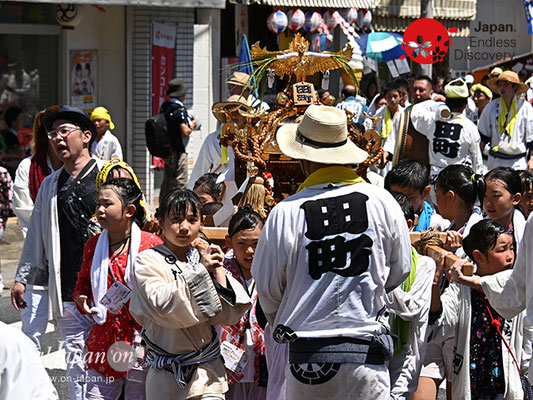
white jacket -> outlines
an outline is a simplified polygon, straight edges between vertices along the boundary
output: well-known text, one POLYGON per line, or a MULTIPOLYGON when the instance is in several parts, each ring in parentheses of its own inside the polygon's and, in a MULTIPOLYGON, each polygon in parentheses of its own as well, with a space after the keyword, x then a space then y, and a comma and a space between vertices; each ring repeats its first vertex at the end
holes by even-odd
POLYGON ((123 154, 122 150, 121 145, 117 137, 112 134, 108 129, 104 134, 100 141, 94 141, 91 148, 91 154, 94 158, 102 160, 107 162, 113 158, 123 159, 123 154))
MULTIPOLYGON (((48 308, 49 320, 63 315, 63 309, 61 295, 60 268, 61 263, 60 256, 60 238, 57 207, 57 191, 58 179, 64 167, 61 167, 43 180, 37 196, 29 227, 21 255, 15 281, 26 284, 27 288, 41 288, 48 285, 48 308)), ((101 168, 105 162, 98 160, 95 168, 101 168)))
POLYGON ((408 393, 414 393, 418 385, 419 376, 426 352, 429 310, 431 302, 432 284, 435 273, 435 263, 430 257, 418 256, 415 279, 410 291, 406 292, 399 286, 387 295, 387 304, 393 313, 409 323, 409 334, 407 343, 398 354, 394 355, 389 363, 389 370, 391 378, 391 399, 398 399, 408 398, 408 393))
MULTIPOLYGON (((454 361, 454 368, 452 380, 453 394, 452 399, 466 399, 471 397, 470 388, 470 345, 472 316, 471 303, 471 288, 452 283, 441 296, 442 308, 442 314, 436 324, 432 337, 432 341, 439 342, 455 334, 454 361)), ((510 323, 510 330, 506 329, 502 326, 502 331, 523 373, 527 373, 528 369, 527 365, 531 356, 531 344, 533 329, 526 319, 524 312, 513 317, 510 323), (510 334, 505 333, 509 330, 510 334)), ((504 395, 505 399, 521 400, 524 396, 519 373, 512 356, 502 340, 502 357, 506 391, 504 395)), ((507 315, 501 314, 504 318, 509 319, 507 315)), ((509 270, 502 273, 510 273, 509 270)))
POLYGON ((410 243, 408 231, 402 212, 398 204, 386 190, 366 183, 346 184, 325 183, 308 187, 284 200, 273 208, 263 229, 253 260, 252 273, 256 282, 259 299, 268 321, 274 328, 281 324, 291 329, 300 337, 315 338, 344 336, 370 340, 374 335, 385 333, 385 328, 376 318, 385 306, 385 293, 400 285, 410 273, 410 243))
MULTIPOLYGON (((220 129, 211 133, 205 138, 194 165, 187 187, 188 189, 193 190, 195 182, 203 175, 211 172, 219 174, 224 172, 228 169, 229 163, 225 164, 221 163, 220 129)), ((228 158, 233 155, 233 151, 231 147, 228 147, 228 158)))

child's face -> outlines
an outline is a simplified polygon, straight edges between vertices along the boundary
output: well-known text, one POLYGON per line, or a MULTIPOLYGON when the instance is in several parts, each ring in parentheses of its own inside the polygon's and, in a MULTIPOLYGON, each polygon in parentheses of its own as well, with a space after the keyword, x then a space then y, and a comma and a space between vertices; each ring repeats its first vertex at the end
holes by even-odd
POLYGON ((240 266, 245 269, 250 270, 252 265, 253 258, 262 229, 261 225, 257 225, 254 229, 242 230, 232 236, 234 237, 227 237, 227 246, 233 248, 234 254, 237 261, 240 266))
POLYGON ((413 206, 415 213, 419 214, 423 207, 425 197, 427 196, 431 188, 428 186, 421 192, 418 190, 410 187, 406 187, 395 185, 391 185, 391 190, 406 194, 407 195, 413 206))
POLYGON ((202 204, 204 204, 217 201, 214 197, 206 193, 202 190, 202 186, 200 186, 193 190, 194 192, 199 198, 202 204))
POLYGON ((114 190, 108 187, 105 187, 99 190, 96 209, 96 216, 102 228, 112 232, 119 231, 124 228, 124 222, 127 222, 125 209, 120 198, 114 190))
POLYGON ((201 220, 199 215, 195 216, 190 206, 185 216, 185 217, 170 214, 164 217, 162 221, 159 222, 166 240, 170 245, 180 248, 188 247, 197 237, 201 226, 201 220))
POLYGON ((449 196, 449 192, 446 192, 441 188, 437 186, 435 189, 436 201, 438 209, 439 214, 444 218, 449 220, 453 220, 453 216, 451 215, 450 204, 451 202, 449 196))
POLYGON ((398 105, 400 101, 400 95, 399 91, 393 90, 391 90, 386 93, 385 97, 387 104, 389 108, 396 108, 398 105))
POLYGON ((504 183, 498 179, 491 179, 486 182, 487 187, 485 196, 483 200, 483 207, 489 218, 493 219, 505 225, 506 225, 510 218, 511 218, 514 211, 514 207, 520 202, 521 195, 519 193, 512 195, 507 189, 504 183))
POLYGON ((520 203, 524 209, 526 213, 526 219, 530 214, 533 210, 533 187, 531 187, 526 191, 525 191, 521 198, 520 203))
POLYGON ((99 136, 103 135, 109 128, 109 123, 107 120, 103 119, 96 119, 92 120, 96 128, 97 132, 99 136))
POLYGON ((478 251, 476 259, 477 269, 476 274, 480 276, 485 276, 490 275, 512 268, 514 260, 513 239, 511 235, 507 234, 501 234, 498 238, 494 247, 488 250, 486 255, 478 251))

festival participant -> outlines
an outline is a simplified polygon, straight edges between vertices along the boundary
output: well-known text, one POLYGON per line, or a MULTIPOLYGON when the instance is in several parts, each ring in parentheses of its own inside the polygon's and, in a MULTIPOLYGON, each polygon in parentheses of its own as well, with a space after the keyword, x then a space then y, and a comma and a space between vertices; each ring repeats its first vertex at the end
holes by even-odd
POLYGON ((355 86, 351 85, 345 85, 341 92, 341 97, 342 101, 337 104, 336 107, 342 110, 345 110, 353 114, 353 123, 358 123, 363 124, 367 123, 367 119, 362 116, 364 114, 368 112, 368 107, 356 99, 357 90, 355 86))
POLYGON ((453 251, 462 259, 465 255, 461 247, 462 238, 468 235, 470 229, 474 224, 483 219, 481 209, 475 205, 479 197, 483 199, 485 187, 482 176, 474 174, 471 168, 461 165, 450 165, 442 170, 437 177, 435 184, 436 199, 439 212, 443 218, 451 221, 451 225, 447 228, 448 236, 444 247, 448 250, 453 251))
POLYGON ((53 143, 47 136, 47 133, 42 121, 43 117, 46 113, 59 111, 60 106, 55 105, 40 111, 35 117, 34 122, 32 140, 32 150, 33 156, 28 157, 21 161, 16 171, 13 190, 13 210, 16 216, 24 238, 26 237, 30 221, 38 191, 45 177, 61 167, 62 162, 54 148, 53 143))
POLYGON ((289 157, 299 160, 306 179, 295 194, 282 201, 272 209, 261 235, 254 257, 252 268, 259 300, 277 341, 289 343, 289 363, 285 368, 287 398, 293 400, 316 398, 341 399, 389 399, 390 381, 386 363, 393 351, 390 333, 376 318, 385 304, 385 293, 400 285, 410 273, 410 244, 407 227, 400 208, 389 193, 383 189, 366 183, 348 165, 361 163, 368 155, 348 139, 346 113, 334 107, 310 105, 300 123, 283 125, 278 131, 276 138, 282 152, 289 157))
POLYGON ((219 201, 223 187, 223 183, 217 183, 218 174, 212 173, 206 173, 199 178, 194 184, 194 191, 200 199, 203 204, 219 201))
POLYGON ((517 251, 520 247, 525 227, 526 221, 523 214, 517 209, 522 195, 522 183, 519 174, 511 168, 505 167, 498 167, 485 175, 486 189, 483 199, 483 208, 487 214, 487 218, 493 219, 503 225, 514 238, 514 246, 517 251))
POLYGON ((451 116, 447 119, 442 119, 438 113, 442 103, 426 102, 413 106, 411 114, 411 121, 416 130, 426 136, 429 142, 430 183, 434 183, 437 176, 442 169, 453 164, 461 164, 471 167, 476 173, 483 174, 483 162, 480 147, 480 137, 475 124, 466 118, 463 113, 467 104, 469 93, 466 83, 459 78, 452 81, 443 88, 446 98, 446 104, 451 112, 451 116))
MULTIPOLYGON (((451 334, 455 334, 454 362, 454 372, 452 376, 453 399, 486 399, 524 399, 521 381, 520 372, 527 374, 528 367, 524 365, 531 356, 532 329, 526 318, 525 312, 516 313, 512 316, 499 314, 489 303, 483 293, 479 290, 458 284, 462 280, 457 275, 463 262, 458 262, 452 269, 451 278, 452 282, 441 296, 439 286, 433 286, 431 310, 437 318, 431 340, 441 341, 451 334)), ((467 255, 475 262, 477 278, 495 280, 496 276, 508 275, 515 259, 512 236, 507 233, 507 228, 491 219, 478 222, 472 227, 468 236, 463 239, 463 247, 467 255)), ((442 273, 444 257, 437 264, 437 269, 442 273)))
POLYGON ((134 287, 130 304, 130 313, 143 328, 143 335, 148 349, 147 360, 150 367, 146 380, 146 398, 151 400, 166 399, 224 399, 224 393, 228 390, 224 366, 220 356, 220 346, 214 327, 220 324, 232 325, 238 323, 242 316, 250 307, 250 299, 243 286, 231 276, 225 274, 223 264, 224 254, 217 245, 199 246, 196 241, 200 229, 202 217, 200 199, 190 190, 175 189, 166 194, 161 200, 156 216, 163 231, 164 244, 143 252, 136 258, 134 287))
POLYGON ((117 137, 110 132, 116 128, 112 120, 109 112, 105 107, 99 106, 94 109, 91 114, 91 119, 96 127, 97 135, 91 147, 91 155, 102 160, 107 161, 111 160, 113 158, 123 159, 123 155, 121 145, 117 137))
POLYGON ((481 116, 483 111, 487 105, 491 102, 492 98, 492 91, 487 87, 481 84, 474 84, 471 89, 473 100, 476 107, 473 113, 467 114, 468 118, 477 125, 478 121, 481 116))
MULTIPOLYGON (((435 263, 431 258, 419 255, 414 248, 411 248, 411 272, 409 276, 400 286, 387 294, 387 303, 392 312, 391 319, 391 329, 398 337, 395 348, 395 353, 389 363, 389 370, 391 382, 391 399, 405 399, 417 389, 420 370, 425 356, 428 319, 431 297, 431 284, 434 278, 435 270, 435 263)), ((415 217, 414 209, 407 195, 398 192, 391 193, 402 209, 409 230, 413 229, 413 224, 415 217)))
POLYGON ((245 98, 247 106, 264 111, 270 110, 270 106, 265 102, 255 97, 250 91, 252 86, 252 82, 249 75, 243 72, 235 71, 225 82, 231 97, 235 95, 245 98))
POLYGON ((252 309, 246 313, 237 324, 231 326, 221 325, 219 337, 223 348, 236 348, 238 353, 243 355, 238 363, 226 361, 226 371, 228 378, 229 390, 226 394, 226 400, 257 400, 266 399, 266 380, 267 375, 264 350, 264 329, 266 322, 263 312, 257 298, 254 279, 251 274, 251 268, 254 254, 264 223, 261 217, 248 205, 240 208, 230 221, 226 238, 226 244, 230 250, 226 255, 224 262, 225 269, 237 280, 241 283, 252 299, 252 309))
MULTIPOLYGON (((221 146, 220 141, 220 136, 223 125, 221 127, 207 136, 202 145, 189 180, 188 189, 193 190, 195 182, 203 175, 207 173, 213 173, 222 174, 233 164, 234 156, 232 147, 221 146)), ((244 98, 237 94, 231 96, 224 102, 220 102, 213 105, 212 110, 214 117, 223 124, 229 123, 230 124, 234 123, 238 129, 244 128, 246 121, 244 117, 239 111, 251 111, 252 107, 248 106, 244 98), (225 111, 229 111, 231 121, 227 121, 226 115, 225 111)))
POLYGON ((40 312, 32 307, 32 318, 55 319, 65 345, 69 391, 71 399, 85 399, 86 368, 83 358, 84 347, 92 322, 90 318, 79 313, 73 300, 73 293, 77 277, 82 261, 83 247, 93 233, 89 231, 89 221, 96 207, 96 191, 95 184, 98 171, 97 161, 90 157, 89 150, 92 137, 96 135, 96 129, 85 112, 70 106, 62 106, 59 111, 44 115, 44 126, 64 166, 44 179, 38 192, 31 221, 25 241, 11 294, 14 307, 18 310, 27 306, 24 300, 26 285, 47 287, 47 291, 43 291, 43 298, 35 303, 43 302, 45 308, 40 312))
POLYGON ((89 239, 84 248, 83 261, 74 292, 74 298, 81 313, 91 316, 96 323, 92 326, 87 343, 88 353, 87 361, 88 379, 86 399, 103 399, 117 400, 124 389, 125 399, 145 399, 145 378, 147 370, 138 365, 127 373, 121 368, 117 368, 117 361, 108 357, 110 347, 120 341, 136 347, 141 344, 141 326, 135 322, 128 309, 130 293, 133 287, 133 263, 138 253, 162 243, 160 238, 149 233, 141 231, 146 214, 141 205, 142 193, 134 181, 127 178, 108 179, 99 189, 96 211, 96 216, 103 230, 100 234, 89 239), (118 289, 123 290, 127 293, 124 300, 111 297, 110 293, 118 289), (106 356, 97 357, 98 353, 106 356))
POLYGON ((429 229, 429 227, 434 227, 441 231, 445 229, 449 226, 449 222, 441 217, 425 199, 428 195, 431 189, 429 182, 429 172, 427 167, 417 161, 411 160, 403 160, 386 174, 384 186, 389 191, 397 191, 406 194, 412 203, 417 217, 415 223, 414 231, 424 231, 429 229))
POLYGON ((525 218, 527 219, 533 210, 533 173, 526 171, 518 171, 521 178, 522 184, 522 191, 523 189, 522 196, 520 202, 525 214, 525 218))
POLYGON ((530 122, 533 118, 533 107, 525 100, 517 97, 528 90, 528 85, 520 82, 516 73, 512 71, 504 71, 496 78, 490 79, 487 84, 491 90, 500 94, 500 98, 492 100, 483 111, 478 123, 478 127, 481 137, 481 149, 490 144, 489 156, 487 162, 487 169, 491 170, 499 166, 511 167, 517 170, 526 169, 533 170, 533 155, 531 151, 533 147, 533 127, 530 122))
MULTIPOLYGON (((400 85, 395 81, 392 82, 384 88, 384 96, 386 100, 386 106, 378 110, 375 117, 383 117, 377 121, 376 130, 380 133, 383 147, 389 139, 389 137, 392 132, 393 124, 396 119, 400 117, 403 108, 399 103, 401 98, 400 85)), ((392 167, 392 163, 388 163, 382 168, 373 168, 374 171, 384 177, 389 172, 392 167)))

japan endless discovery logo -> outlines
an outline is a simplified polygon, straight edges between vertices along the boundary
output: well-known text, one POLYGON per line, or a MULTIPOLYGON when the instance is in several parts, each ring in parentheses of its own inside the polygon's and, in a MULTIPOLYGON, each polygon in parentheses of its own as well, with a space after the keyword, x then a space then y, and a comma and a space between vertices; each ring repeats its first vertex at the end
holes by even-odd
MULTIPOLYGON (((453 27, 448 30, 437 20, 430 18, 420 18, 409 24, 403 36, 402 49, 404 49, 408 57, 412 60, 420 64, 431 64, 442 62, 452 43, 449 36, 449 32, 453 33, 457 32, 457 28, 453 27)), ((399 59, 405 59, 404 54, 399 59)))

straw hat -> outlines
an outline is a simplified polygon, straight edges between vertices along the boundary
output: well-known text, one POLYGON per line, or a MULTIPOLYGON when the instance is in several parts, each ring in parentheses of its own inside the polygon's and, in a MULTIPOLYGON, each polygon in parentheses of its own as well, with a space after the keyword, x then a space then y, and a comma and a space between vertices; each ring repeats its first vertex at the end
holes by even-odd
POLYGON ((226 117, 225 110, 230 107, 236 109, 240 108, 241 109, 250 112, 254 109, 248 105, 245 98, 241 96, 237 95, 231 95, 226 101, 222 102, 215 103, 212 107, 212 112, 216 119, 223 123, 227 122, 226 121, 226 117))
POLYGON ((288 124, 279 128, 276 137, 280 150, 286 155, 294 159, 301 159, 319 163, 336 164, 358 164, 367 159, 368 154, 357 146, 348 138, 347 117, 344 111, 335 107, 312 105, 307 108, 300 124, 288 124))
POLYGON ((519 95, 526 92, 529 88, 529 86, 525 84, 520 81, 517 73, 513 71, 509 70, 507 71, 503 71, 498 77, 489 79, 487 82, 487 86, 495 93, 499 93, 498 82, 500 81, 509 82, 517 85, 517 87, 515 95, 519 95))
POLYGON ((242 72, 236 71, 231 75, 229 79, 224 82, 228 85, 233 85, 243 87, 250 87, 249 81, 250 77, 248 74, 242 72))

